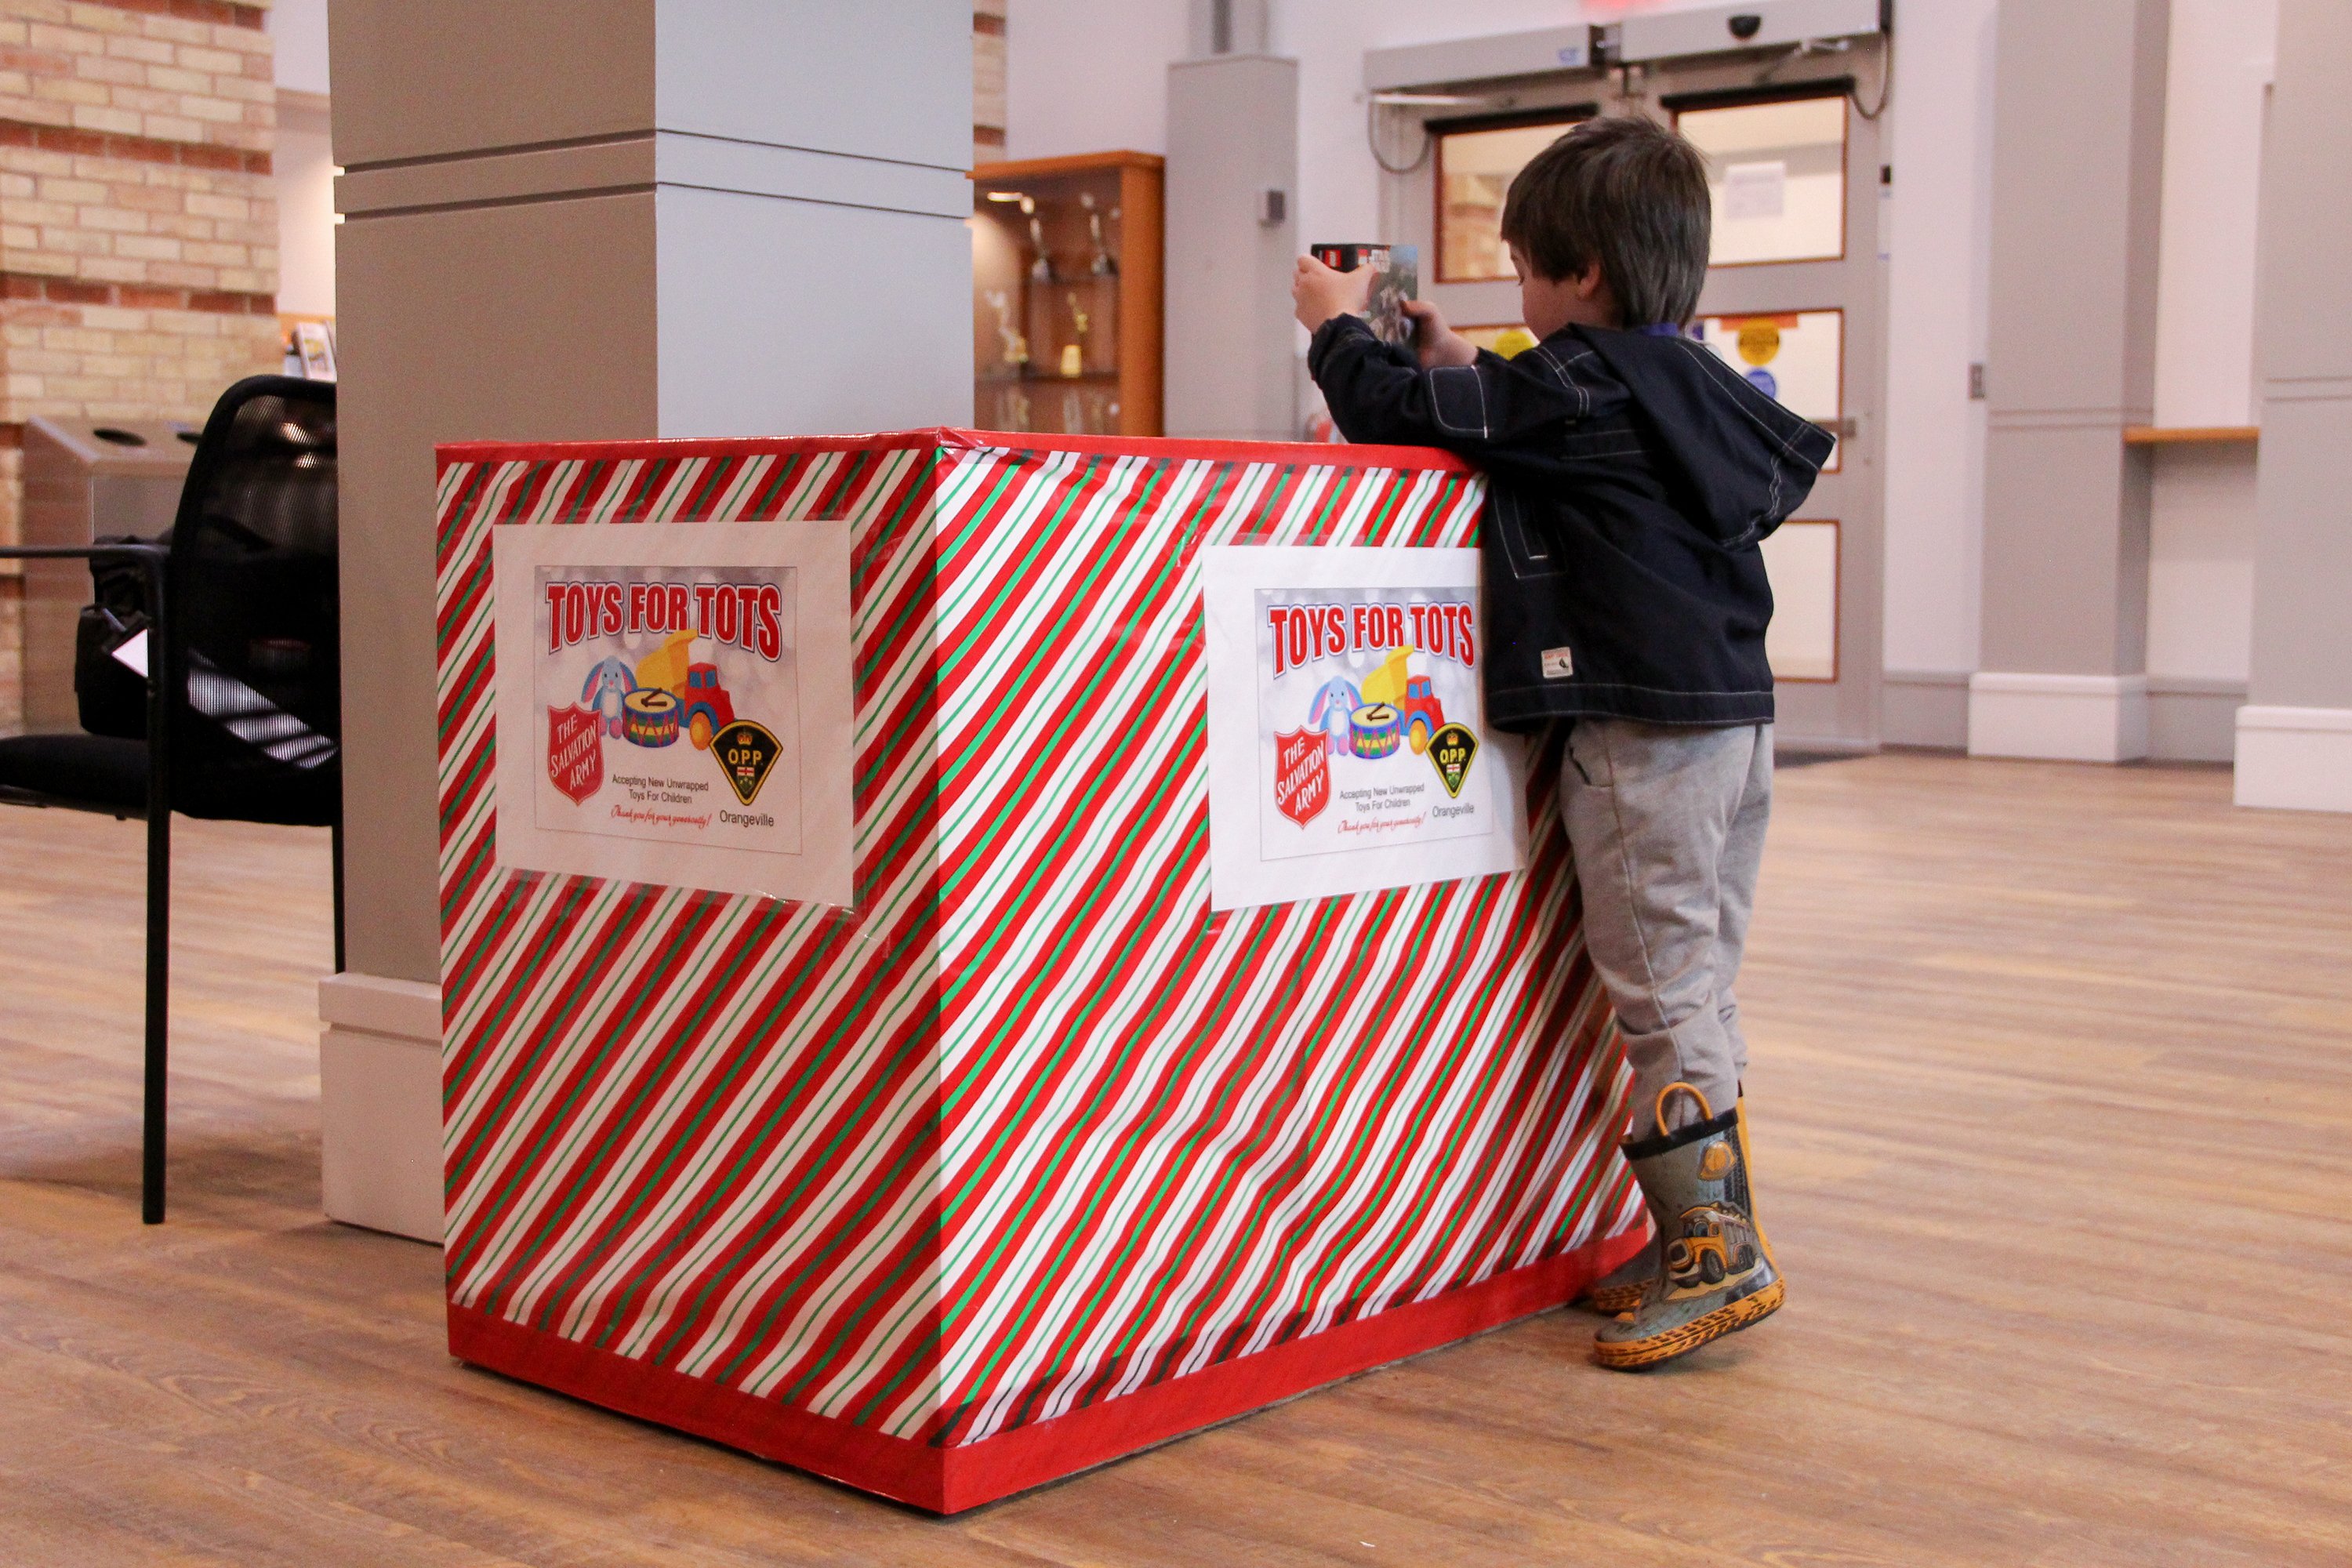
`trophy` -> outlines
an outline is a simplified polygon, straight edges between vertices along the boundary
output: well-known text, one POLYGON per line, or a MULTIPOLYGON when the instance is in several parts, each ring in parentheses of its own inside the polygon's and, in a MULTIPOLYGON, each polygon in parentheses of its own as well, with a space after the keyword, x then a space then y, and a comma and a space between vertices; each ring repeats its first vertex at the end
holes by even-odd
POLYGON ((1089 332, 1093 319, 1082 300, 1079 291, 1076 288, 1066 290, 1066 300, 1074 328, 1073 340, 1063 348, 1060 367, 1064 377, 1076 378, 1084 374, 1089 367, 1088 362, 1092 357, 1089 332))
POLYGON ((1081 306, 1077 290, 1072 289, 1069 305, 1077 325, 1077 341, 1082 348, 1083 369, 1087 374, 1108 374, 1117 373, 1117 319, 1118 283, 1118 267, 1108 248, 1103 212, 1092 193, 1080 193, 1080 204, 1087 214, 1092 251, 1086 290, 1095 302, 1090 311, 1081 306))
POLYGON ((1007 289, 992 289, 984 297, 996 314, 996 326, 1002 344, 1002 362, 1016 374, 1029 363, 1030 355, 1027 338, 1014 327, 1012 320, 1011 300, 1007 289))
POLYGON ((1035 254, 1029 269, 1029 277, 1033 282, 1051 283, 1055 277, 1042 225, 1034 198, 1024 196, 1020 205, 1027 217, 1032 247, 1035 254))
POLYGON ((1089 267, 1090 275, 1097 277, 1111 277, 1118 273, 1117 262, 1109 254, 1106 245, 1103 216, 1091 193, 1081 193, 1080 202, 1087 216, 1093 253, 1089 267))

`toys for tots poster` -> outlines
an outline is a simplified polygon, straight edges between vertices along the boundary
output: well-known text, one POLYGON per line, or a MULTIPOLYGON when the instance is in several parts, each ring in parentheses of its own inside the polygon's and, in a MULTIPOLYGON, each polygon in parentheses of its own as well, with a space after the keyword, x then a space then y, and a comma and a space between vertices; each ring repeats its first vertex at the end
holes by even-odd
POLYGON ((537 565, 532 573, 533 680, 537 717, 533 824, 544 830, 619 837, 650 843, 800 853, 799 694, 795 676, 795 594, 793 567, 537 565))
POLYGON ((1486 837, 1502 826, 1501 795, 1493 785, 1497 765, 1488 754, 1480 702, 1480 630, 1475 591, 1463 588, 1332 588, 1255 591, 1260 855, 1267 860, 1486 837))

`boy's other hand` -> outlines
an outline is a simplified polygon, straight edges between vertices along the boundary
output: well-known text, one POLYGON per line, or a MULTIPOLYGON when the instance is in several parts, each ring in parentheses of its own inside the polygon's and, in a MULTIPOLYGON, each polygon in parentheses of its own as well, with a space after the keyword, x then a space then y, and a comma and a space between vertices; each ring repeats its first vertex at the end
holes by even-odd
POLYGON ((1445 366, 1468 366, 1476 361, 1476 347, 1452 331, 1436 305, 1422 299, 1402 302, 1402 310, 1413 324, 1413 348, 1423 369, 1445 366))
POLYGON ((1349 273, 1339 272, 1312 257, 1303 255, 1297 258, 1294 278, 1293 293, 1297 320, 1312 334, 1331 318, 1344 314, 1363 314, 1366 309, 1372 276, 1370 268, 1360 268, 1349 273))

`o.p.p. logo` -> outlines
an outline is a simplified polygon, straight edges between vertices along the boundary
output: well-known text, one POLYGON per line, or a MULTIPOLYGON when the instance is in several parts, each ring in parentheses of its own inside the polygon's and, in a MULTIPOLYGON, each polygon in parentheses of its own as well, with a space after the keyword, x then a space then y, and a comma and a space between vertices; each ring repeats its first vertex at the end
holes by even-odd
POLYGON ((776 736, 764 727, 750 721, 738 721, 722 729, 712 740, 711 749, 731 790, 744 806, 751 806, 773 767, 781 750, 776 736))
POLYGON ((1328 806, 1331 796, 1327 735, 1320 729, 1307 728, 1276 735, 1275 805, 1282 816, 1303 826, 1328 806))
POLYGON ((1432 738, 1426 753, 1438 773, 1450 799, 1459 799, 1479 745, 1476 734, 1465 726, 1457 722, 1445 724, 1432 738))
POLYGON ((604 777, 602 747, 603 716, 594 709, 574 706, 564 708, 549 707, 548 774, 555 788, 575 804, 584 803, 602 787, 604 777))

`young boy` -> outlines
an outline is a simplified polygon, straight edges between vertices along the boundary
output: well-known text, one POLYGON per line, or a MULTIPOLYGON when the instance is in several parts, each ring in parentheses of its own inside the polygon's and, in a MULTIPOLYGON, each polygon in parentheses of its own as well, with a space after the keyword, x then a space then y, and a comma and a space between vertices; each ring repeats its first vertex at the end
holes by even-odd
POLYGON ((1502 222, 1537 346, 1508 362, 1471 347, 1427 301, 1413 303, 1414 348, 1381 344, 1360 316, 1367 278, 1300 258, 1294 289, 1298 318, 1314 334, 1308 363, 1340 431, 1353 442, 1437 444, 1473 460, 1491 477, 1485 554, 1488 718, 1507 729, 1569 721, 1560 806, 1581 885, 1587 948, 1613 1005, 1633 1077, 1633 1137, 1623 1145, 1661 1240, 1594 1294, 1605 1310, 1627 1309, 1595 1337, 1601 1363, 1628 1369, 1654 1365, 1759 1320, 1780 1306, 1784 1286, 1752 1211, 1739 1082, 1746 1058, 1733 991, 1749 918, 1771 794, 1773 687, 1763 642, 1773 603, 1758 544, 1808 495, 1832 439, 1756 389, 1681 331, 1695 311, 1707 265, 1711 205, 1702 157, 1678 133, 1643 119, 1586 121, 1536 156, 1511 184, 1502 222))

